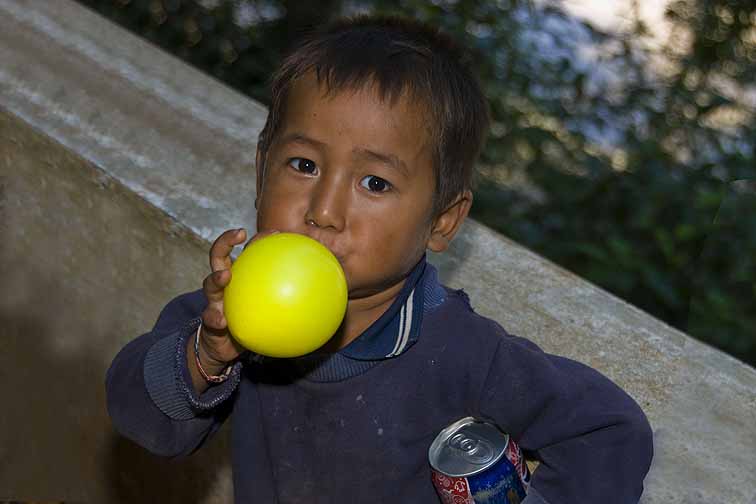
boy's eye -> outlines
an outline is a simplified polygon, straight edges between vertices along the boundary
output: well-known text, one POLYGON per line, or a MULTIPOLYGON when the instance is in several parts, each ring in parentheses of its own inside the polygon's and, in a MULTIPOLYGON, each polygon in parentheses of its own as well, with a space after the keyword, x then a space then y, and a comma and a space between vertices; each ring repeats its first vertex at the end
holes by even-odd
POLYGON ((317 171, 317 167, 315 163, 311 160, 304 158, 293 158, 289 161, 289 165, 293 167, 297 171, 307 174, 315 174, 317 171))
POLYGON ((360 185, 365 188, 372 192, 386 192, 391 188, 391 184, 387 181, 379 177, 370 175, 365 177, 360 181, 360 185))

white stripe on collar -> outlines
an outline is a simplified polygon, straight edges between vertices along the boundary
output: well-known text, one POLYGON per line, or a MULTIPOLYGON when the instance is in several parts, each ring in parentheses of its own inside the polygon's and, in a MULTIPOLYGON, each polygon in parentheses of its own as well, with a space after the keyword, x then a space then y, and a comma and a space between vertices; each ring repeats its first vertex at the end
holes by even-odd
POLYGON ((397 340, 392 351, 385 357, 392 357, 398 355, 403 352, 408 342, 412 323, 413 301, 415 290, 413 289, 404 305, 402 307, 400 315, 400 319, 399 330, 397 336, 397 340))

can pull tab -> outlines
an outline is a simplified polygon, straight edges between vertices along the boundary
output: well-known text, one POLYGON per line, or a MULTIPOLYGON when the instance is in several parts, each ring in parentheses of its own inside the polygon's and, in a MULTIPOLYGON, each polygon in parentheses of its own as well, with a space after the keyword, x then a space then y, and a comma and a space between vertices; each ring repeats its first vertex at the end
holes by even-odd
POLYGON ((452 448, 463 452, 465 459, 472 463, 482 465, 491 461, 494 456, 494 451, 492 446, 484 440, 471 438, 462 433, 458 433, 449 438, 448 445, 452 448))

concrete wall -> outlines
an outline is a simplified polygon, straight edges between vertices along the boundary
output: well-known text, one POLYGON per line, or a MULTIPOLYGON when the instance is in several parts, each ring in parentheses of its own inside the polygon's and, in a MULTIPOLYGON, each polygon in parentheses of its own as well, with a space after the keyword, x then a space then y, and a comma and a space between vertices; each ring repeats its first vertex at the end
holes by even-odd
MULTIPOLYGON (((228 502, 231 493, 225 432, 195 456, 179 461, 160 460, 114 435, 104 410, 103 374, 112 357, 123 344, 150 327, 160 307, 175 294, 198 287, 207 271, 207 244, 224 228, 243 226, 253 229, 254 143, 266 110, 69 1, 0 0, 0 109, 1 315, 0 390, 6 406, 0 416, 0 498, 62 499, 91 502, 228 502), (219 468, 211 474, 201 469, 207 459, 219 468)), ((465 287, 478 311, 500 321, 510 331, 531 338, 548 351, 575 358, 601 370, 630 392, 645 409, 655 430, 656 454, 643 503, 756 503, 756 370, 693 340, 471 220, 447 255, 433 257, 447 283, 465 287)))
MULTIPOLYGON (((114 434, 105 410, 103 378, 112 356, 129 340, 147 329, 156 317, 161 304, 176 292, 195 289, 206 268, 205 242, 89 163, 6 112, 0 112, 0 167, 3 181, 2 294, 0 298, 3 350, 0 354, 0 379, 5 406, 0 416, 0 497, 76 500, 84 502, 192 502, 213 490, 216 477, 199 470, 199 458, 169 464, 150 455, 114 434)), ((226 436, 213 443, 205 457, 225 460, 226 436)))

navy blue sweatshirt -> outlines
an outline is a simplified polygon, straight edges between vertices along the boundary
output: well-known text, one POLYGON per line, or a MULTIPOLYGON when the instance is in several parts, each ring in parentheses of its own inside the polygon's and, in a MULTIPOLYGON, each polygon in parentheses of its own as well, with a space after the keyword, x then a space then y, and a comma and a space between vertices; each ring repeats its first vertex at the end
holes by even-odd
POLYGON ((201 290, 181 296, 167 304, 152 331, 130 342, 115 358, 106 377, 108 409, 117 431, 154 453, 166 456, 188 455, 198 449, 230 415, 232 424, 232 459, 235 503, 379 503, 392 502, 439 503, 432 484, 427 456, 430 444, 442 428, 463 417, 471 416, 494 423, 516 440, 529 456, 541 462, 534 473, 526 503, 566 503, 627 504, 639 501, 652 456, 652 435, 646 416, 629 396, 599 372, 577 362, 545 353, 530 341, 507 334, 496 322, 474 313, 465 294, 439 285, 435 269, 423 259, 415 268, 389 310, 352 343, 336 354, 313 354, 297 359, 273 359, 249 355, 235 364, 230 379, 196 395, 186 363, 186 341, 195 335, 207 302, 201 290))

